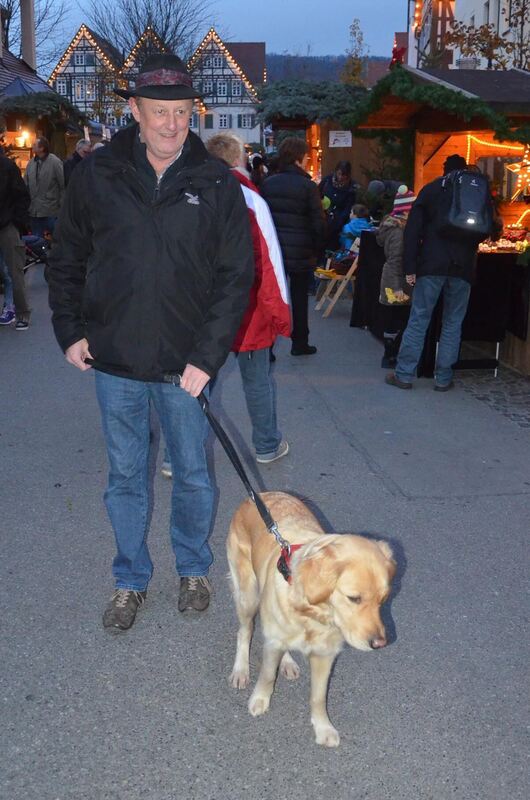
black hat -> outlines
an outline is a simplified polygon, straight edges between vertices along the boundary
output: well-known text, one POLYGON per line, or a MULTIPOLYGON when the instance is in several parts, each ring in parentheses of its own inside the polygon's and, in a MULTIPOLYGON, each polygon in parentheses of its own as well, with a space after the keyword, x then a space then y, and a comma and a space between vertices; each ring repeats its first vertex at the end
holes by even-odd
POLYGON ((183 61, 176 56, 168 54, 157 54, 148 57, 142 66, 135 80, 135 88, 127 90, 115 87, 114 91, 126 100, 132 97, 143 97, 162 100, 175 100, 200 98, 201 94, 194 89, 192 80, 183 61))

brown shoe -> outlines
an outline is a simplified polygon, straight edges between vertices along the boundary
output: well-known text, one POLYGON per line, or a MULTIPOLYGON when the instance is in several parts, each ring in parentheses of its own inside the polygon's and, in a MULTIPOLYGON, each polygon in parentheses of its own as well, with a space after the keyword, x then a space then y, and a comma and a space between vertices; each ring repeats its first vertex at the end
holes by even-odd
POLYGON ((389 385, 391 385, 401 389, 412 389, 412 383, 402 381, 396 376, 394 372, 390 372, 385 377, 385 382, 389 385))
POLYGON ((103 615, 103 626, 107 629, 114 632, 128 630, 134 623, 137 611, 143 604, 146 598, 147 591, 138 591, 129 589, 117 588, 114 592, 108 605, 103 615))
POLYGON ((207 609, 209 605, 212 588, 209 579, 205 576, 192 576, 181 578, 180 583, 178 606, 179 611, 183 612, 188 610, 203 611, 207 609))

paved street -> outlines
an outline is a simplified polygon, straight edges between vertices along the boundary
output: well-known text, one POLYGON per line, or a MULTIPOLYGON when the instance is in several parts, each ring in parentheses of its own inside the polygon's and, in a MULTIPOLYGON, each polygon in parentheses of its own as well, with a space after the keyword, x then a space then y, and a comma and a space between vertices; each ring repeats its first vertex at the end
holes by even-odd
MULTIPOLYGON (((346 648, 338 658, 329 687, 329 715, 342 736, 338 751, 317 747, 309 720, 307 663, 298 682, 279 680, 268 715, 253 720, 246 710, 249 691, 238 693, 227 685, 235 647, 236 619, 229 590, 224 545, 230 517, 246 493, 218 443, 210 444, 219 498, 213 538, 215 596, 209 612, 198 618, 184 617, 176 610, 177 588, 167 530, 170 484, 158 474, 155 479, 156 503, 149 544, 156 567, 147 602, 131 632, 113 638, 102 630, 100 617, 112 588, 110 573, 113 540, 101 497, 106 481, 106 463, 92 379, 67 365, 53 340, 40 268, 31 268, 29 278, 34 317, 28 332, 0 329, 1 562, 0 793, 2 800, 243 800, 526 800, 530 793, 527 774, 528 660, 525 613, 530 495, 530 428, 523 426, 530 404, 530 383, 507 372, 522 416, 483 400, 497 390, 494 379, 462 377, 455 391, 441 395, 424 379, 409 393, 384 386, 380 346, 367 332, 349 328, 350 303, 342 300, 328 320, 312 315, 312 340, 320 349, 314 358, 291 358, 286 342, 278 346, 276 368, 281 426, 292 447, 288 458, 258 470, 249 453, 250 431, 238 373, 231 357, 220 377, 213 402, 260 487, 296 492, 315 508, 328 530, 362 532, 388 538, 399 562, 399 574, 386 616, 392 644, 380 652, 362 653, 346 648)), ((252 654, 253 680, 260 661, 260 634, 255 635, 252 654)))

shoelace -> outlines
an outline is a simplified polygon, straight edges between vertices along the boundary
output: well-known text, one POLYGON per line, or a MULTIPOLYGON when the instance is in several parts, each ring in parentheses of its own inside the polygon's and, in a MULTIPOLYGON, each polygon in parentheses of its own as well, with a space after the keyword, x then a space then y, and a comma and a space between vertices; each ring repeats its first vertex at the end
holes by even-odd
POLYGON ((188 590, 192 592, 196 592, 198 583, 199 583, 203 586, 209 590, 211 590, 211 586, 207 577, 203 576, 189 576, 188 579, 188 590))
POLYGON ((114 593, 112 599, 114 601, 117 608, 125 608, 127 604, 129 598, 131 594, 135 594, 140 604, 143 601, 139 593, 129 589, 117 589, 114 593))

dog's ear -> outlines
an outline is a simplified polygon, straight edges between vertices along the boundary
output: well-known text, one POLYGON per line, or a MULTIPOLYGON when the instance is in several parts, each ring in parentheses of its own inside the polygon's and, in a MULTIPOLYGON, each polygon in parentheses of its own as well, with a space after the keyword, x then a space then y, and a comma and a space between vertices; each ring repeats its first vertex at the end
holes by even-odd
POLYGON ((387 542, 379 539, 376 543, 379 548, 385 557, 389 562, 389 567, 391 578, 394 576, 397 568, 397 564, 393 556, 392 550, 390 546, 387 542))
POLYGON ((313 549, 303 558, 297 571, 297 582, 300 593, 310 605, 317 605, 327 600, 335 588, 339 573, 339 564, 332 541, 313 549))

